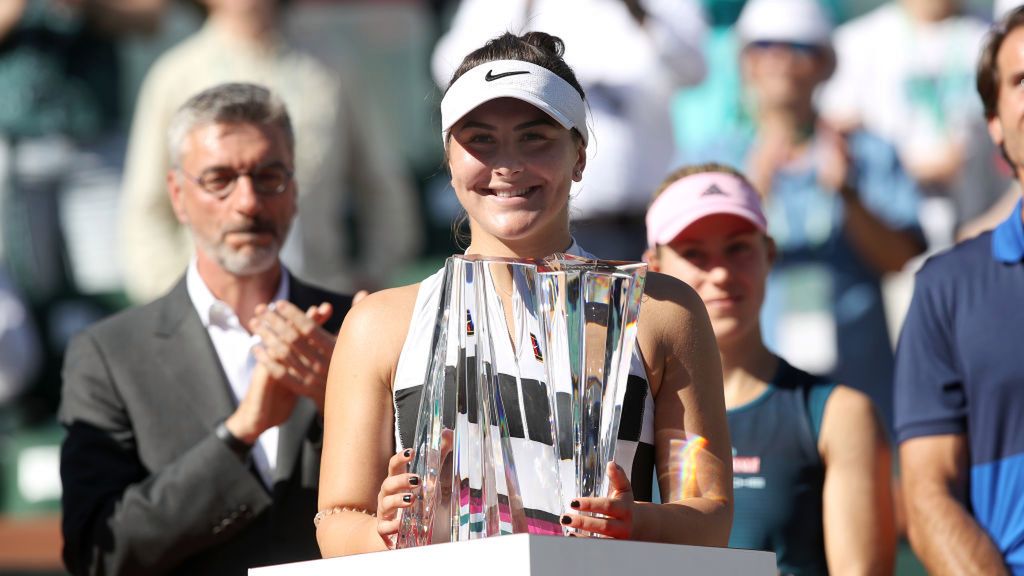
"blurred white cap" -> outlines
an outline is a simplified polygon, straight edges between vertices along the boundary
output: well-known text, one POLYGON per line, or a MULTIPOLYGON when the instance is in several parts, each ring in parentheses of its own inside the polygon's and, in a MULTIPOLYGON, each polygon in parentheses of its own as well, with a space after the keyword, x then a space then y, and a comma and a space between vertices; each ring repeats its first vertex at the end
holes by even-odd
POLYGON ((1022 4, 1022 0, 995 0, 994 4, 993 17, 994 21, 999 21, 1001 19, 1012 10, 1022 4))
POLYGON ((831 48, 832 23, 818 0, 749 0, 743 9, 736 25, 739 38, 744 45, 759 41, 790 42, 831 48))

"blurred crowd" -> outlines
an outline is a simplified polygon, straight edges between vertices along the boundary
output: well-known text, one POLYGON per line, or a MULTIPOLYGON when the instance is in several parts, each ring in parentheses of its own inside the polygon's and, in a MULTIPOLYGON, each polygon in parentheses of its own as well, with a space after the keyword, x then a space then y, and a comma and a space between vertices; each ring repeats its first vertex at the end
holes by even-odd
POLYGON ((1013 1, 921 0, 770 0, 742 14, 744 0, 3 0, 0 4, 0 445, 23 430, 52 424, 59 400, 61 359, 70 336, 115 311, 160 297, 183 275, 194 249, 167 196, 166 174, 174 162, 166 134, 173 112, 193 94, 221 82, 256 82, 270 87, 284 99, 294 122, 299 213, 280 255, 290 271, 325 288, 346 293, 418 281, 443 257, 461 249, 454 232, 460 209, 445 175, 435 109, 441 90, 466 52, 504 31, 544 30, 565 40, 565 56, 586 92, 592 132, 586 174, 573 188, 571 204, 574 237, 599 257, 639 260, 647 244, 643 220, 654 188, 683 163, 720 162, 744 171, 762 196, 780 256, 769 278, 762 318, 767 345, 804 370, 831 375, 871 396, 891 434, 894 339, 909 301, 913 273, 927 255, 992 228, 1009 215, 1018 193, 1009 167, 990 139, 974 82, 979 49, 991 21, 1015 6, 1013 1), (855 208, 837 201, 848 186, 861 191, 855 208), (790 19, 779 5, 797 5, 804 16, 790 19))

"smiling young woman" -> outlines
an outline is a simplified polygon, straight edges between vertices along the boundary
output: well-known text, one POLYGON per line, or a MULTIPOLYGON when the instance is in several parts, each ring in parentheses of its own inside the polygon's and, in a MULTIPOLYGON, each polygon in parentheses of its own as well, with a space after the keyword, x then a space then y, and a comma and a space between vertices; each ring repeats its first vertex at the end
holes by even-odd
MULTIPOLYGON (((669 276, 648 275, 628 393, 634 399, 623 410, 639 424, 629 433, 620 432, 617 462, 608 467, 609 495, 604 498, 580 498, 556 522, 617 538, 722 546, 728 539, 732 513, 731 463, 717 350, 705 308, 691 288, 669 276), (695 475, 680 475, 677 447, 696 437, 703 438, 695 475), (654 468, 665 504, 650 504, 654 468)), ((535 31, 521 36, 505 34, 469 55, 456 72, 441 104, 442 130, 453 188, 468 216, 472 237, 467 254, 540 259, 558 251, 591 256, 571 238, 568 214, 570 185, 584 174, 588 136, 583 92, 562 56, 561 40, 535 31)), ((401 511, 419 497, 419 479, 408 472, 410 434, 406 431, 414 425, 441 288, 441 271, 419 284, 370 294, 346 318, 330 367, 321 472, 318 541, 325 557, 388 549, 398 528, 401 511)))

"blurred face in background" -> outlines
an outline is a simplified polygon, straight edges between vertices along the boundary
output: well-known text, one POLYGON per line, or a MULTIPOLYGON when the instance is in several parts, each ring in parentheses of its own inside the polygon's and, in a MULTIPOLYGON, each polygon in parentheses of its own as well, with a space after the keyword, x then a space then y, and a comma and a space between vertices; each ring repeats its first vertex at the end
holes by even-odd
POLYGON ((959 0, 902 0, 902 4, 913 17, 918 20, 928 22, 938 22, 959 13, 961 8, 959 0))
POLYGON ((746 44, 741 56, 741 69, 745 85, 759 108, 789 108, 810 106, 816 87, 828 78, 832 70, 831 54, 824 48, 815 45, 772 41, 757 41, 746 44))
POLYGON ((263 18, 272 16, 276 13, 281 0, 200 0, 210 13, 220 16, 249 17, 257 16, 263 18))
POLYGON ((669 244, 658 247, 650 263, 653 270, 673 276, 687 283, 700 295, 708 311, 715 334, 720 346, 736 342, 755 331, 760 338, 759 315, 764 296, 766 279, 775 255, 774 243, 748 220, 731 214, 715 214, 698 220, 684 230, 669 244))

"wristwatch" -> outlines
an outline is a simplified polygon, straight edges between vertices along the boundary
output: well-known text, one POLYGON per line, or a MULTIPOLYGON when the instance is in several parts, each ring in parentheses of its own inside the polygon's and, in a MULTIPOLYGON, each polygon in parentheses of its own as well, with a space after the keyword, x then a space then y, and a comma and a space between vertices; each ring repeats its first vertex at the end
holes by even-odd
POLYGON ((225 420, 219 423, 215 430, 215 435, 243 462, 247 460, 254 445, 249 444, 235 436, 228 428, 225 420))

